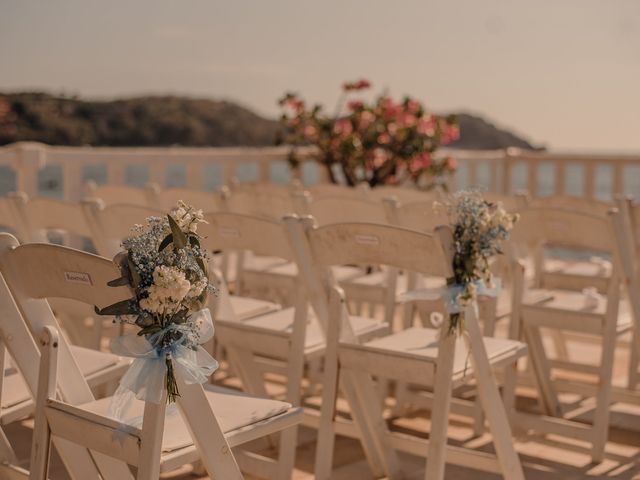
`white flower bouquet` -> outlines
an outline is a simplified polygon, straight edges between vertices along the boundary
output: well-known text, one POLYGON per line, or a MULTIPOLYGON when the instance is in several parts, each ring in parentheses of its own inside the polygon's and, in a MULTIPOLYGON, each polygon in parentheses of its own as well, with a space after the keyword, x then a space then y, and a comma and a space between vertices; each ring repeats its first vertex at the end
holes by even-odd
POLYGON ((173 365, 185 371, 188 378, 201 382, 215 370, 217 363, 201 350, 202 336, 214 334, 209 313, 205 308, 208 294, 216 292, 209 280, 207 269, 207 252, 201 248, 197 226, 204 221, 202 211, 180 202, 167 217, 148 217, 146 225, 137 225, 131 230, 135 233, 122 242, 124 250, 113 259, 120 267, 121 277, 110 282, 110 286, 130 285, 134 293, 134 297, 95 311, 101 315, 114 315, 123 322, 134 324, 140 329, 136 335, 147 341, 140 343, 122 336, 116 341, 118 353, 134 357, 141 361, 138 366, 129 370, 119 385, 136 394, 138 398, 148 399, 149 382, 148 373, 152 370, 163 373, 168 403, 174 402, 179 394, 173 365))
POLYGON ((490 266, 490 258, 502 253, 501 243, 509 237, 509 233, 518 219, 518 215, 506 212, 500 203, 492 203, 485 200, 480 192, 467 190, 452 195, 449 201, 437 204, 436 208, 443 209, 449 216, 453 230, 455 252, 453 262, 454 276, 446 280, 450 292, 450 303, 454 308, 449 308, 450 326, 449 333, 461 333, 463 329, 464 315, 464 307, 477 299, 477 294, 495 292, 496 288, 490 266))

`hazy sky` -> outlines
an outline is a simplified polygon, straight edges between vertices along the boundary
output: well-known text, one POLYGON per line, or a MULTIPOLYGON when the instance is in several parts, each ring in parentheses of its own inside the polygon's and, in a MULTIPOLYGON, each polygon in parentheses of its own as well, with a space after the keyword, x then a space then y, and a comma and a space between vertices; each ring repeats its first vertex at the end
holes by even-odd
POLYGON ((92 97, 110 97, 148 93, 175 93, 236 100, 266 115, 277 115, 276 99, 286 90, 296 90, 310 100, 333 106, 342 81, 366 76, 379 91, 387 87, 393 95, 413 94, 437 111, 464 110, 480 113, 537 141, 559 149, 640 150, 640 0, 467 0, 463 1, 341 0, 304 1, 300 0, 170 0, 118 1, 65 0, 43 1, 0 0, 0 90, 43 89, 92 97))

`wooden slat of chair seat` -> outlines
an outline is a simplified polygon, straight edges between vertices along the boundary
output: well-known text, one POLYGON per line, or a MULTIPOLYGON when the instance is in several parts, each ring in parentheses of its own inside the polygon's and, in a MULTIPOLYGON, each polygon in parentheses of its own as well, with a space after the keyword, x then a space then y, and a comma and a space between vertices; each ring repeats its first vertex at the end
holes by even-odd
MULTIPOLYGON (((535 302, 524 300, 522 304, 527 310, 527 322, 540 327, 560 327, 564 330, 597 335, 601 333, 607 314, 606 310, 607 306, 605 299, 600 299, 597 306, 593 308, 584 308, 584 294, 572 291, 548 290, 541 290, 548 293, 552 296, 546 300, 535 302)), ((620 335, 634 328, 631 314, 627 308, 621 308, 617 317, 616 333, 620 335)), ((625 301, 620 303, 621 307, 627 305, 625 301)), ((536 294, 535 289, 529 294, 536 294)))

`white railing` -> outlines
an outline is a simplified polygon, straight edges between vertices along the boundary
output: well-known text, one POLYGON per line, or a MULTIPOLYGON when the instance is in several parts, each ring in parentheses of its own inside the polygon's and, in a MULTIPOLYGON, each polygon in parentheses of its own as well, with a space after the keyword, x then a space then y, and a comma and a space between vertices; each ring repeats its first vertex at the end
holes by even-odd
MULTIPOLYGON (((152 182, 162 186, 184 186, 195 189, 213 190, 237 178, 241 181, 269 181, 285 183, 290 177, 286 159, 288 151, 287 147, 243 148, 187 148, 177 147, 155 148, 61 147, 26 142, 0 147, 0 192, 5 194, 13 190, 20 190, 32 195, 49 195, 75 201, 82 197, 84 183, 88 180, 95 180, 99 183, 142 185, 152 182)), ((451 154, 457 159, 460 168, 450 183, 453 190, 477 185, 494 192, 509 193, 526 190, 535 196, 558 194, 608 199, 617 194, 630 194, 640 198, 640 155, 572 154, 560 154, 552 152, 528 152, 512 149, 492 151, 451 150, 451 154)), ((327 178, 324 168, 311 161, 313 151, 307 151, 307 160, 303 164, 300 175, 305 183, 325 182, 327 178)))

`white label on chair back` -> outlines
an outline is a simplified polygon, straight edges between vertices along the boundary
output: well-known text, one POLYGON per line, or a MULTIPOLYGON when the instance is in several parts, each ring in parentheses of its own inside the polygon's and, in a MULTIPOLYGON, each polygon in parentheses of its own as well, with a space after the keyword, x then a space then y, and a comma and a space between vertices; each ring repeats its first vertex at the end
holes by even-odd
POLYGON ((88 273, 80 272, 71 272, 65 271, 64 274, 65 281, 72 283, 87 285, 92 285, 91 277, 88 273))
POLYGON ((361 235, 355 235, 355 242, 362 245, 379 245, 379 239, 377 236, 369 235, 365 235, 359 234, 361 235))
POLYGON ((225 227, 220 227, 218 230, 220 236, 229 237, 239 237, 240 235, 238 230, 236 229, 225 227))

